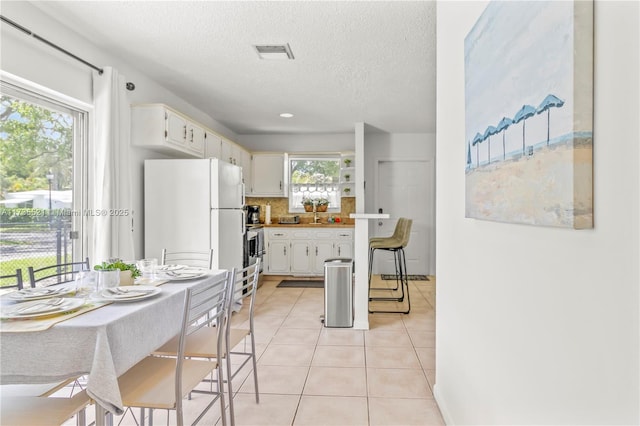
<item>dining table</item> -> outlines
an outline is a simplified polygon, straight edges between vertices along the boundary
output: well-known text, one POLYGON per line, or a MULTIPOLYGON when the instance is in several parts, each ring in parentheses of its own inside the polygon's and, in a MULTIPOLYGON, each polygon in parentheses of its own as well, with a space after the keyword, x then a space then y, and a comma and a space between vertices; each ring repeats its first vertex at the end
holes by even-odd
MULTIPOLYGON (((86 392, 96 403, 96 425, 104 425, 106 412, 118 415, 122 414, 124 410, 118 384, 118 377, 174 336, 179 333, 184 305, 185 289, 205 281, 218 279, 227 272, 223 270, 212 270, 200 277, 188 280, 169 280, 159 285, 160 292, 153 297, 137 301, 118 301, 110 303, 95 303, 96 308, 56 323, 47 329, 33 331, 16 329, 15 321, 24 321, 18 327, 39 321, 35 319, 0 320, 0 384, 23 384, 52 383, 83 375, 87 376, 86 392)), ((0 304, 4 307, 13 302, 5 293, 0 299, 0 304)), ((92 300, 89 296, 86 303, 91 305, 92 300)))

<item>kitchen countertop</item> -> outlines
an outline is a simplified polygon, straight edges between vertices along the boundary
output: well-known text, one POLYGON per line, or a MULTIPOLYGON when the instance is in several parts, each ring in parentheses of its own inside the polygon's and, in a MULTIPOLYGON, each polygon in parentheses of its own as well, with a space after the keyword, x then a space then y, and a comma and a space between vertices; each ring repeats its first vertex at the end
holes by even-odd
POLYGON ((317 224, 309 223, 287 224, 271 223, 273 224, 263 224, 264 228, 272 227, 276 227, 299 228, 303 227, 310 228, 354 228, 356 224, 350 223, 328 223, 325 222, 317 224))

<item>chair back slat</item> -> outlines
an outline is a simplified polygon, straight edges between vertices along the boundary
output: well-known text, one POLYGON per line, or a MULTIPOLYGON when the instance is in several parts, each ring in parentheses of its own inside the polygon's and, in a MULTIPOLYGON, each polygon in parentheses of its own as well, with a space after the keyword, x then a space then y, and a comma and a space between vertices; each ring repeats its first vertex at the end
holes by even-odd
POLYGON ((234 297, 235 300, 243 299, 254 296, 257 286, 259 277, 260 265, 261 260, 257 259, 255 263, 245 268, 235 272, 234 297))
POLYGON ((202 326, 218 325, 219 320, 224 320, 223 316, 227 307, 230 288, 229 280, 227 276, 232 273, 227 272, 224 277, 216 281, 215 285, 194 289, 190 296, 190 308, 188 314, 187 320, 189 324, 188 334, 192 333, 194 327, 200 328, 202 326))
POLYGON ((174 264, 178 264, 197 267, 200 267, 208 269, 212 269, 213 261, 213 250, 199 251, 170 251, 166 248, 162 250, 161 265, 174 264))
POLYGON ((22 270, 18 268, 15 273, 11 274, 5 275, 0 276, 0 280, 8 280, 8 279, 12 280, 10 284, 0 286, 0 290, 4 289, 15 288, 19 290, 23 290, 23 285, 22 270))
POLYGON ((78 272, 90 270, 89 258, 87 256, 82 262, 71 262, 52 265, 36 269, 31 266, 28 269, 29 278, 31 287, 35 287, 39 285, 43 286, 72 281, 78 272), (48 282, 55 280, 54 282, 48 282))

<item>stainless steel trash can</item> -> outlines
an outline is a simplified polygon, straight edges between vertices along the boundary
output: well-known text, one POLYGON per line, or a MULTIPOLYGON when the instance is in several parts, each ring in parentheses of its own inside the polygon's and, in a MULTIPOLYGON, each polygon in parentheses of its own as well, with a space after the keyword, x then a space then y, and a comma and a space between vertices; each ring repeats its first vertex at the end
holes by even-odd
POLYGON ((325 271, 324 284, 325 293, 324 302, 324 327, 353 327, 353 260, 348 258, 331 258, 324 261, 324 273, 325 271))

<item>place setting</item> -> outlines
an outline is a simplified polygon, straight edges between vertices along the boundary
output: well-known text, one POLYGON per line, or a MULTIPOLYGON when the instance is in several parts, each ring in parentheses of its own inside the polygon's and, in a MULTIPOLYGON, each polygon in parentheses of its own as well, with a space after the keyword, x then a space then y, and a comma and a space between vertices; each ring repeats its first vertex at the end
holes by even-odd
POLYGON ((157 260, 154 265, 149 266, 151 274, 157 279, 161 279, 173 281, 189 280, 199 278, 206 275, 211 271, 208 269, 191 266, 176 264, 157 265, 157 260))
POLYGON ((9 293, 5 296, 8 299, 15 301, 29 301, 45 299, 71 294, 75 292, 75 286, 63 285, 62 286, 48 287, 24 288, 20 290, 9 293))
POLYGON ((28 319, 61 314, 73 311, 83 306, 85 302, 84 298, 62 297, 51 297, 46 299, 41 299, 22 302, 7 306, 3 306, 0 317, 3 319, 28 319))
POLYGON ((161 277, 165 278, 172 281, 177 281, 194 279, 202 277, 206 275, 210 271, 207 269, 183 265, 159 265, 156 274, 161 277))
POLYGON ((134 285, 136 286, 106 288, 99 291, 94 297, 96 299, 101 301, 118 302, 134 302, 149 299, 161 293, 161 289, 155 286, 134 285))

